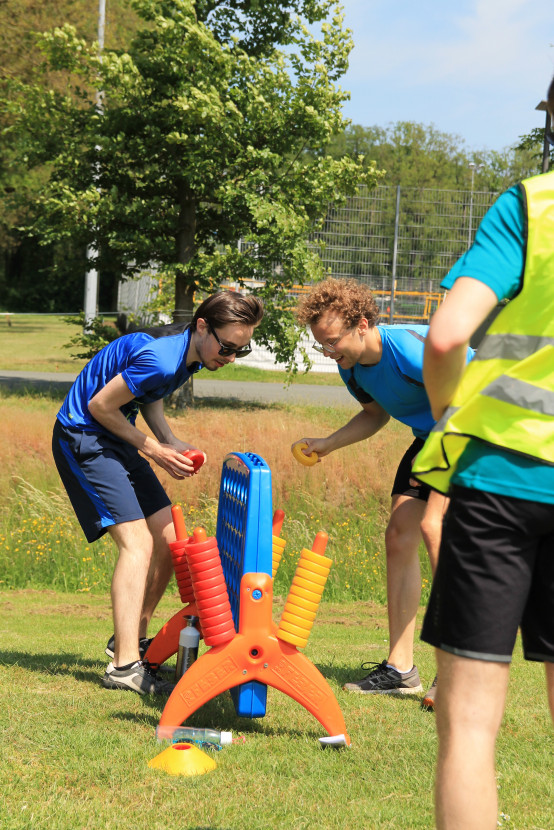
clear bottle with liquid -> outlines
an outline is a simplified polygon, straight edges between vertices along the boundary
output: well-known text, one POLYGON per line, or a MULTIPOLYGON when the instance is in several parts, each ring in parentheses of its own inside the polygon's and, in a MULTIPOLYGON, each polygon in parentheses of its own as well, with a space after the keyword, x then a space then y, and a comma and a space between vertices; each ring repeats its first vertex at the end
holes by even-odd
POLYGON ((179 637, 179 646, 175 674, 175 678, 178 682, 183 675, 197 659, 200 636, 200 634, 196 626, 199 617, 192 615, 188 615, 184 617, 186 622, 185 626, 181 631, 179 637))
POLYGON ((185 741, 193 741, 219 744, 222 746, 232 744, 232 732, 220 731, 207 728, 179 726, 158 726, 156 729, 156 736, 158 741, 169 740, 173 742, 185 741))

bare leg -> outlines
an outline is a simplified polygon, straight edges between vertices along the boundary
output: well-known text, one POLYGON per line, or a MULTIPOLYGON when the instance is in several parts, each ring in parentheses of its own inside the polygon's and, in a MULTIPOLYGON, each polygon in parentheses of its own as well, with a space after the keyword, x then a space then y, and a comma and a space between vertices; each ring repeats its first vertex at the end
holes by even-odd
POLYGON ((547 683, 548 697, 551 715, 554 725, 554 662, 545 662, 546 677, 547 683))
MULTIPOLYGON (((449 503, 449 499, 436 491, 431 490, 421 525, 421 531, 428 554, 433 578, 437 570, 442 531, 443 518, 449 503)), ((436 687, 437 676, 432 685, 424 697, 422 704, 425 709, 433 709, 435 705, 436 687)))
POLYGON ((504 709, 510 664, 460 658, 437 649, 437 657, 440 682, 437 692, 437 724, 439 747, 436 783, 436 818, 438 830, 493 830, 497 825, 497 792, 495 772, 495 744, 504 709))
POLYGON ((166 589, 170 579, 174 571, 169 543, 175 540, 175 534, 170 507, 166 507, 151 516, 146 521, 154 542, 153 553, 148 574, 139 628, 139 636, 142 638, 147 636, 147 631, 150 620, 158 604, 166 589))
POLYGON ((139 660, 138 644, 139 636, 139 627, 144 599, 148 573, 153 552, 153 540, 145 520, 141 519, 112 526, 109 531, 118 548, 119 554, 112 579, 111 590, 115 638, 114 663, 116 667, 139 660))
POLYGON ((413 667, 413 646, 415 631, 416 618, 421 592, 421 579, 418 552, 419 543, 421 539, 420 524, 426 506, 425 502, 403 495, 394 495, 392 501, 391 515, 385 537, 387 561, 387 598, 390 644, 389 663, 401 671, 407 671, 413 667))
POLYGON ((449 503, 449 499, 442 494, 435 491, 431 491, 423 517, 421 524, 421 530, 424 542, 428 553, 433 577, 435 575, 437 566, 441 539, 442 527, 443 518, 449 503))

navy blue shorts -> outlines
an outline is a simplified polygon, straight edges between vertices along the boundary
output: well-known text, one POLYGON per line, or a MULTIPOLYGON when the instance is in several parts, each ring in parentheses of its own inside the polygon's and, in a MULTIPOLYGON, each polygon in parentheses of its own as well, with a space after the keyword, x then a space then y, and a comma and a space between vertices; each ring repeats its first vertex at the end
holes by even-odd
POLYGON ((113 525, 149 517, 171 503, 161 484, 147 461, 129 444, 110 435, 89 433, 64 427, 57 419, 53 430, 52 451, 58 471, 88 542, 92 542, 99 538, 113 525))
POLYGON ((519 626, 521 630, 524 655, 527 660, 554 662, 554 505, 494 494, 454 485, 451 491, 451 501, 444 520, 439 560, 421 636, 424 641, 447 652, 464 657, 495 662, 510 662, 519 626))
POLYGON ((399 464, 391 493, 391 497, 395 495, 403 495, 427 502, 429 498, 431 488, 428 485, 421 483, 412 477, 412 466, 414 458, 422 448, 425 443, 423 439, 416 437, 403 456, 399 464))

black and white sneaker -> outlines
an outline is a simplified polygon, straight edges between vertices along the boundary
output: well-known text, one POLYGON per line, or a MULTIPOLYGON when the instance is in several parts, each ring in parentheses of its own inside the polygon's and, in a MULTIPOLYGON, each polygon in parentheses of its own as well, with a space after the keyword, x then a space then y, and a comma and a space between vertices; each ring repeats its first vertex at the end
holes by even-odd
POLYGON ((343 689, 363 694, 414 694, 424 691, 416 665, 408 672, 402 673, 387 664, 386 659, 381 663, 364 663, 361 668, 366 669, 372 666, 374 667, 366 676, 359 681, 344 684, 343 689))
POLYGON ((139 661, 128 668, 118 669, 110 662, 101 681, 105 688, 111 689, 130 690, 142 695, 153 694, 169 696, 175 687, 175 683, 160 679, 147 662, 139 661))
MULTIPOLYGON (((144 657, 152 641, 152 638, 139 638, 139 652, 141 659, 144 657)), ((114 655, 115 643, 115 638, 113 634, 109 640, 106 646, 105 651, 106 655, 113 660, 114 655)))

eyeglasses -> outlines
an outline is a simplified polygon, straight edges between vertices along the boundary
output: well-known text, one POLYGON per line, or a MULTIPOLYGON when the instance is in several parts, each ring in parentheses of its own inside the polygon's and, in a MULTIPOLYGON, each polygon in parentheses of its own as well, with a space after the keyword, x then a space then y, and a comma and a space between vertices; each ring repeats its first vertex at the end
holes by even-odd
POLYGON ((222 343, 215 330, 209 321, 206 321, 209 330, 216 340, 220 347, 218 354, 222 356, 229 356, 234 355, 237 359, 245 357, 251 353, 252 351, 250 344, 240 347, 227 346, 222 343))
POLYGON ((315 350, 320 353, 334 353, 337 351, 336 347, 339 342, 343 339, 350 329, 341 334, 330 343, 326 344, 322 344, 316 341, 312 345, 315 350))

